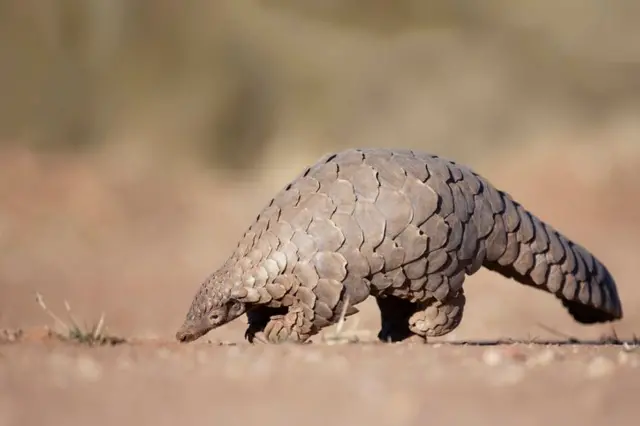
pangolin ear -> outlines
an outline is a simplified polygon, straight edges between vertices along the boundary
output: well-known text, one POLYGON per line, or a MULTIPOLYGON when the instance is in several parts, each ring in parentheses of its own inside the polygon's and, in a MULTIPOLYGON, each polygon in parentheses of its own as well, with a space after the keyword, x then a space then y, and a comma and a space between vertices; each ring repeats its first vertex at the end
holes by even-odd
POLYGON ((244 287, 237 287, 232 289, 229 296, 230 300, 231 300, 243 303, 254 303, 260 300, 260 295, 257 289, 244 287))
POLYGON ((240 287, 233 287, 229 295, 230 300, 235 301, 239 301, 247 296, 248 292, 247 292, 246 288, 240 287))

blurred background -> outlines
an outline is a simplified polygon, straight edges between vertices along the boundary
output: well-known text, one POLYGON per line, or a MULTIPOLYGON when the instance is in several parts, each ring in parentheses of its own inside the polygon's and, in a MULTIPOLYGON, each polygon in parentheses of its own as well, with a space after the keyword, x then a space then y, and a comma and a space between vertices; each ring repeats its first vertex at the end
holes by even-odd
MULTIPOLYGON (((94 322, 104 310, 109 329, 118 335, 172 338, 201 280, 225 260, 248 225, 271 196, 306 166, 327 152, 356 146, 401 147, 429 151, 469 165, 606 263, 617 280, 627 318, 615 327, 621 337, 640 331, 640 289, 636 284, 640 173, 640 5, 637 1, 559 0, 486 0, 473 2, 418 0, 254 0, 177 2, 165 0, 0 0, 0 328, 40 326, 49 322, 34 300, 39 291, 53 310, 61 311, 66 299, 78 317, 94 322)), ((483 271, 466 281, 470 297, 463 325, 447 338, 549 337, 541 324, 580 337, 599 336, 610 327, 578 327, 552 297, 483 271)), ((211 339, 242 340, 243 320, 212 333, 211 339)), ((372 304, 365 306, 356 326, 376 332, 378 316, 372 304)))

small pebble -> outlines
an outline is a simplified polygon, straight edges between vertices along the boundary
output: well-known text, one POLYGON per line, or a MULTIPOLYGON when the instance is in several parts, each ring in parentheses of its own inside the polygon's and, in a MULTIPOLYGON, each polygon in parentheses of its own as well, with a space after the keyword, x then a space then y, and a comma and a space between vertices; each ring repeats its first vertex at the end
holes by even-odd
POLYGON ((493 349, 488 349, 483 353, 482 358, 484 363, 491 366, 496 366, 502 363, 503 359, 503 355, 497 350, 493 349))
POLYGON ((553 350, 547 349, 543 351, 532 357, 527 360, 527 366, 531 367, 534 366, 544 366, 549 364, 556 359, 556 355, 553 350))
POLYGON ((629 357, 628 353, 624 352, 619 352, 617 357, 618 361, 619 364, 624 365, 628 364, 629 362, 629 357))
POLYGON ((525 376, 525 369, 523 366, 516 364, 512 364, 499 369, 497 373, 493 374, 490 379, 493 384, 499 386, 504 386, 513 385, 523 380, 525 376))
POLYGON ((96 361, 91 358, 87 356, 81 356, 77 361, 77 367, 81 377, 86 380, 94 382, 100 379, 102 375, 102 368, 96 361))
POLYGON ((602 377, 612 373, 615 366, 614 362, 607 358, 600 356, 598 356, 590 363, 587 369, 589 377, 594 378, 602 377))

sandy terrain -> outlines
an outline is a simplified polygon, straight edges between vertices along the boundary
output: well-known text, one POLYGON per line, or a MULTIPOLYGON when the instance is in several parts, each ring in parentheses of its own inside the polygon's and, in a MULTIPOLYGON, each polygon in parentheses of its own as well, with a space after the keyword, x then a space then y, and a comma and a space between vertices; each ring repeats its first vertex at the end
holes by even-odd
MULTIPOLYGON (((25 332, 10 344, 11 333, 5 331, 0 351, 0 425, 105 425, 201 423, 226 424, 320 424, 415 425, 430 423, 489 425, 501 420, 531 425, 547 422, 566 425, 633 424, 640 384, 640 349, 627 345, 580 345, 554 346, 523 344, 488 346, 457 346, 445 341, 501 339, 597 339, 613 332, 610 326, 582 327, 574 323, 554 299, 483 270, 467 282, 469 304, 462 325, 453 333, 426 346, 371 344, 379 323, 374 303, 365 302, 362 313, 345 324, 346 333, 361 337, 361 343, 329 345, 320 335, 308 346, 253 347, 243 341, 244 318, 222 328, 191 345, 178 345, 172 339, 200 279, 224 259, 267 195, 265 187, 217 185, 200 177, 183 175, 182 180, 157 176, 142 183, 126 180, 118 173, 109 173, 90 162, 44 159, 18 151, 3 155, 0 193, 5 201, 2 255, 0 262, 0 328, 25 332), (92 324, 104 310, 109 332, 133 342, 108 347, 92 347, 46 338, 43 326, 54 324, 35 301, 35 291, 42 294, 51 310, 64 317, 63 301, 67 299, 77 317, 92 324)), ((615 173, 587 175, 584 168, 553 168, 545 181, 527 179, 552 158, 528 154, 516 159, 513 167, 480 166, 480 170, 558 228, 593 250, 610 268, 618 282, 626 317, 614 327, 619 339, 630 339, 640 331, 640 292, 635 284, 638 230, 637 178, 633 177, 634 164, 617 164, 615 173)))
POLYGON ((369 345, 285 347, 265 347, 194 345, 183 347, 153 344, 87 349, 57 344, 21 344, 1 347, 0 376, 3 390, 0 402, 0 425, 156 424, 164 425, 208 423, 225 425, 256 424, 342 424, 383 425, 460 424, 489 425, 501 420, 511 424, 536 425, 542 423, 573 425, 632 425, 640 383, 640 354, 609 347, 574 347, 558 348, 519 346, 495 348, 388 345, 369 345))

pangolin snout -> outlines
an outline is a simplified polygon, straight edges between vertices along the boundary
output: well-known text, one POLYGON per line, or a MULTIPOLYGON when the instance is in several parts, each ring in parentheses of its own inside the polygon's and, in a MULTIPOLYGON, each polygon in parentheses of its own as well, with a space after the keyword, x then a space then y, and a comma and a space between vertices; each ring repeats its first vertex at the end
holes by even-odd
POLYGON ((208 330, 201 327, 194 326, 193 324, 186 323, 181 326, 179 330, 176 332, 175 337, 179 342, 183 343, 187 343, 196 340, 205 334, 208 330))

